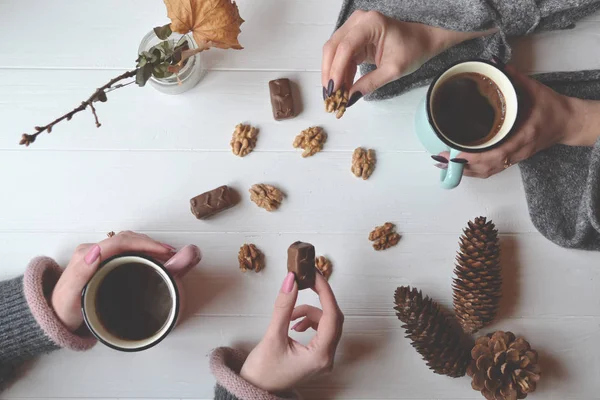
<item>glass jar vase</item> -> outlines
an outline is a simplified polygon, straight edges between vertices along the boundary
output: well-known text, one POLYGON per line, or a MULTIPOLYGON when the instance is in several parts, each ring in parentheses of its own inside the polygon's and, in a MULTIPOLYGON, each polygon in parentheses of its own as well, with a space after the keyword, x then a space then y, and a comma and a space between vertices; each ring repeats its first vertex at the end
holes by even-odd
MULTIPOLYGON (((149 82, 154 88, 163 93, 168 94, 180 94, 189 90, 196 86, 206 72, 201 53, 199 53, 189 58, 188 58, 183 68, 179 71, 178 76, 174 74, 165 78, 157 78, 153 76, 149 77, 149 82)), ((139 45, 138 54, 144 51, 146 51, 163 41, 156 36, 152 29, 148 34, 146 34, 139 45)), ((198 47, 192 36, 188 34, 184 35, 174 32, 166 39, 172 42, 173 46, 180 41, 182 37, 186 38, 190 49, 195 49, 198 47)))

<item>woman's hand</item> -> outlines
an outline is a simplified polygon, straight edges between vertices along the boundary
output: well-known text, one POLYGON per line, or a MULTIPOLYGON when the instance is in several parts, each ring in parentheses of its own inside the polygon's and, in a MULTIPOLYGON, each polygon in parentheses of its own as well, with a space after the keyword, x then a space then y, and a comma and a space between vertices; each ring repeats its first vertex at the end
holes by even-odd
POLYGON ((350 17, 332 36, 323 46, 322 74, 323 96, 329 96, 343 85, 349 89, 350 97, 347 107, 351 106, 363 96, 386 84, 414 71, 428 60, 450 47, 464 41, 496 32, 496 29, 483 32, 457 32, 417 23, 402 22, 385 16, 377 12, 357 10, 350 17), (365 62, 376 65, 377 69, 363 76, 353 86, 353 81, 359 64, 365 62))
MULTIPOLYGON (((506 66, 505 70, 513 82, 519 94, 519 116, 510 138, 496 149, 480 153, 462 153, 456 158, 467 161, 464 174, 472 177, 487 178, 499 172, 532 156, 538 152, 558 143, 576 145, 582 140, 581 136, 585 123, 586 101, 561 95, 544 85, 519 72, 513 66, 506 66)), ((448 153, 444 152, 439 155, 448 159, 448 153)))
POLYGON ((288 272, 276 301, 274 313, 269 327, 263 339, 249 355, 242 368, 240 374, 245 380, 262 389, 271 392, 278 392, 288 390, 304 379, 332 369, 337 346, 341 338, 344 318, 329 284, 322 276, 318 273, 314 290, 318 294, 323 310, 311 306, 305 305, 294 308, 299 290, 293 274, 288 272), (288 336, 288 332, 290 321, 304 318, 291 329, 304 333, 310 327, 317 332, 306 347, 288 336))
POLYGON ((156 241, 145 235, 127 231, 120 233, 97 244, 82 244, 77 247, 69 263, 56 285, 51 296, 51 305, 58 318, 68 329, 74 332, 83 324, 83 318, 81 307, 81 291, 95 272, 102 260, 107 259, 115 255, 126 252, 139 252, 150 256, 162 262, 166 262, 165 266, 175 277, 182 276, 194 266, 199 263, 201 257, 199 249, 195 246, 191 245, 186 246, 176 253, 174 248, 169 245, 156 241))

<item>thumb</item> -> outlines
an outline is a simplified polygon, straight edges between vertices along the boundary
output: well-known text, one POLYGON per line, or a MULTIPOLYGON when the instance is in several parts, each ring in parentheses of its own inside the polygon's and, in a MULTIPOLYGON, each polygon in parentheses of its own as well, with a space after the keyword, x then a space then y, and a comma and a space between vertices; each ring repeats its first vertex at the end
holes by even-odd
POLYGON ((200 249, 194 245, 186 245, 181 249, 170 259, 164 265, 166 269, 176 277, 182 277, 190 270, 199 263, 202 257, 200 249))
POLYGON ((285 278, 275 303, 272 319, 267 333, 275 337, 286 338, 288 337, 288 330, 292 315, 298 295, 298 286, 296 282, 294 273, 289 272, 285 278))

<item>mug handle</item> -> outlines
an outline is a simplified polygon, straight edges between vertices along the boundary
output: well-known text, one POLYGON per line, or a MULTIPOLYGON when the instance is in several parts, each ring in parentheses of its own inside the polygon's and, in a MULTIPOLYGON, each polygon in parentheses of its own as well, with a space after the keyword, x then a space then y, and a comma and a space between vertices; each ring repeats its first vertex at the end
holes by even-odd
MULTIPOLYGON (((441 170, 440 178, 443 188, 447 189, 451 189, 455 188, 460 184, 463 174, 464 168, 464 164, 451 161, 449 161, 448 168, 441 170)), ((450 159, 456 158, 460 152, 460 151, 450 148, 450 159)))

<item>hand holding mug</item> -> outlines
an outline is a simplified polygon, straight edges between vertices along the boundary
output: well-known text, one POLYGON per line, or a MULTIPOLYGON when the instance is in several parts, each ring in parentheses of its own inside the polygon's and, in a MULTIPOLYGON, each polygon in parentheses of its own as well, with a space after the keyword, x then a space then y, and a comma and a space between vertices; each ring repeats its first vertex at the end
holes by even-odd
MULTIPOLYGON (((477 153, 460 153, 456 157, 466 161, 464 174, 471 177, 486 178, 496 174, 513 165, 518 163, 555 144, 560 143, 576 146, 579 142, 579 135, 585 120, 579 113, 586 108, 581 104, 585 101, 561 95, 544 85, 519 72, 512 66, 505 66, 504 71, 509 75, 519 94, 519 117, 508 139, 500 146, 487 152, 477 153)), ((449 152, 441 152, 439 156, 449 159, 449 152)))
POLYGON ((192 245, 186 246, 176 253, 173 247, 156 241, 145 235, 126 231, 104 240, 97 244, 82 244, 77 247, 70 261, 51 294, 51 305, 58 318, 69 330, 74 331, 81 327, 83 320, 81 308, 81 291, 94 274, 102 261, 121 253, 130 252, 143 253, 165 263, 165 267, 176 277, 182 276, 200 261, 200 252, 198 248, 192 245))
POLYGON ((245 380, 266 391, 277 392, 288 390, 304 379, 332 369, 335 353, 342 334, 344 318, 329 284, 321 275, 317 273, 314 291, 318 294, 323 310, 307 305, 302 305, 295 308, 298 292, 298 287, 293 273, 288 273, 276 300, 274 313, 269 327, 263 339, 252 351, 242 367, 240 374, 245 380), (311 328, 317 332, 306 347, 288 336, 289 322, 302 318, 303 319, 291 328, 301 333, 311 328))

